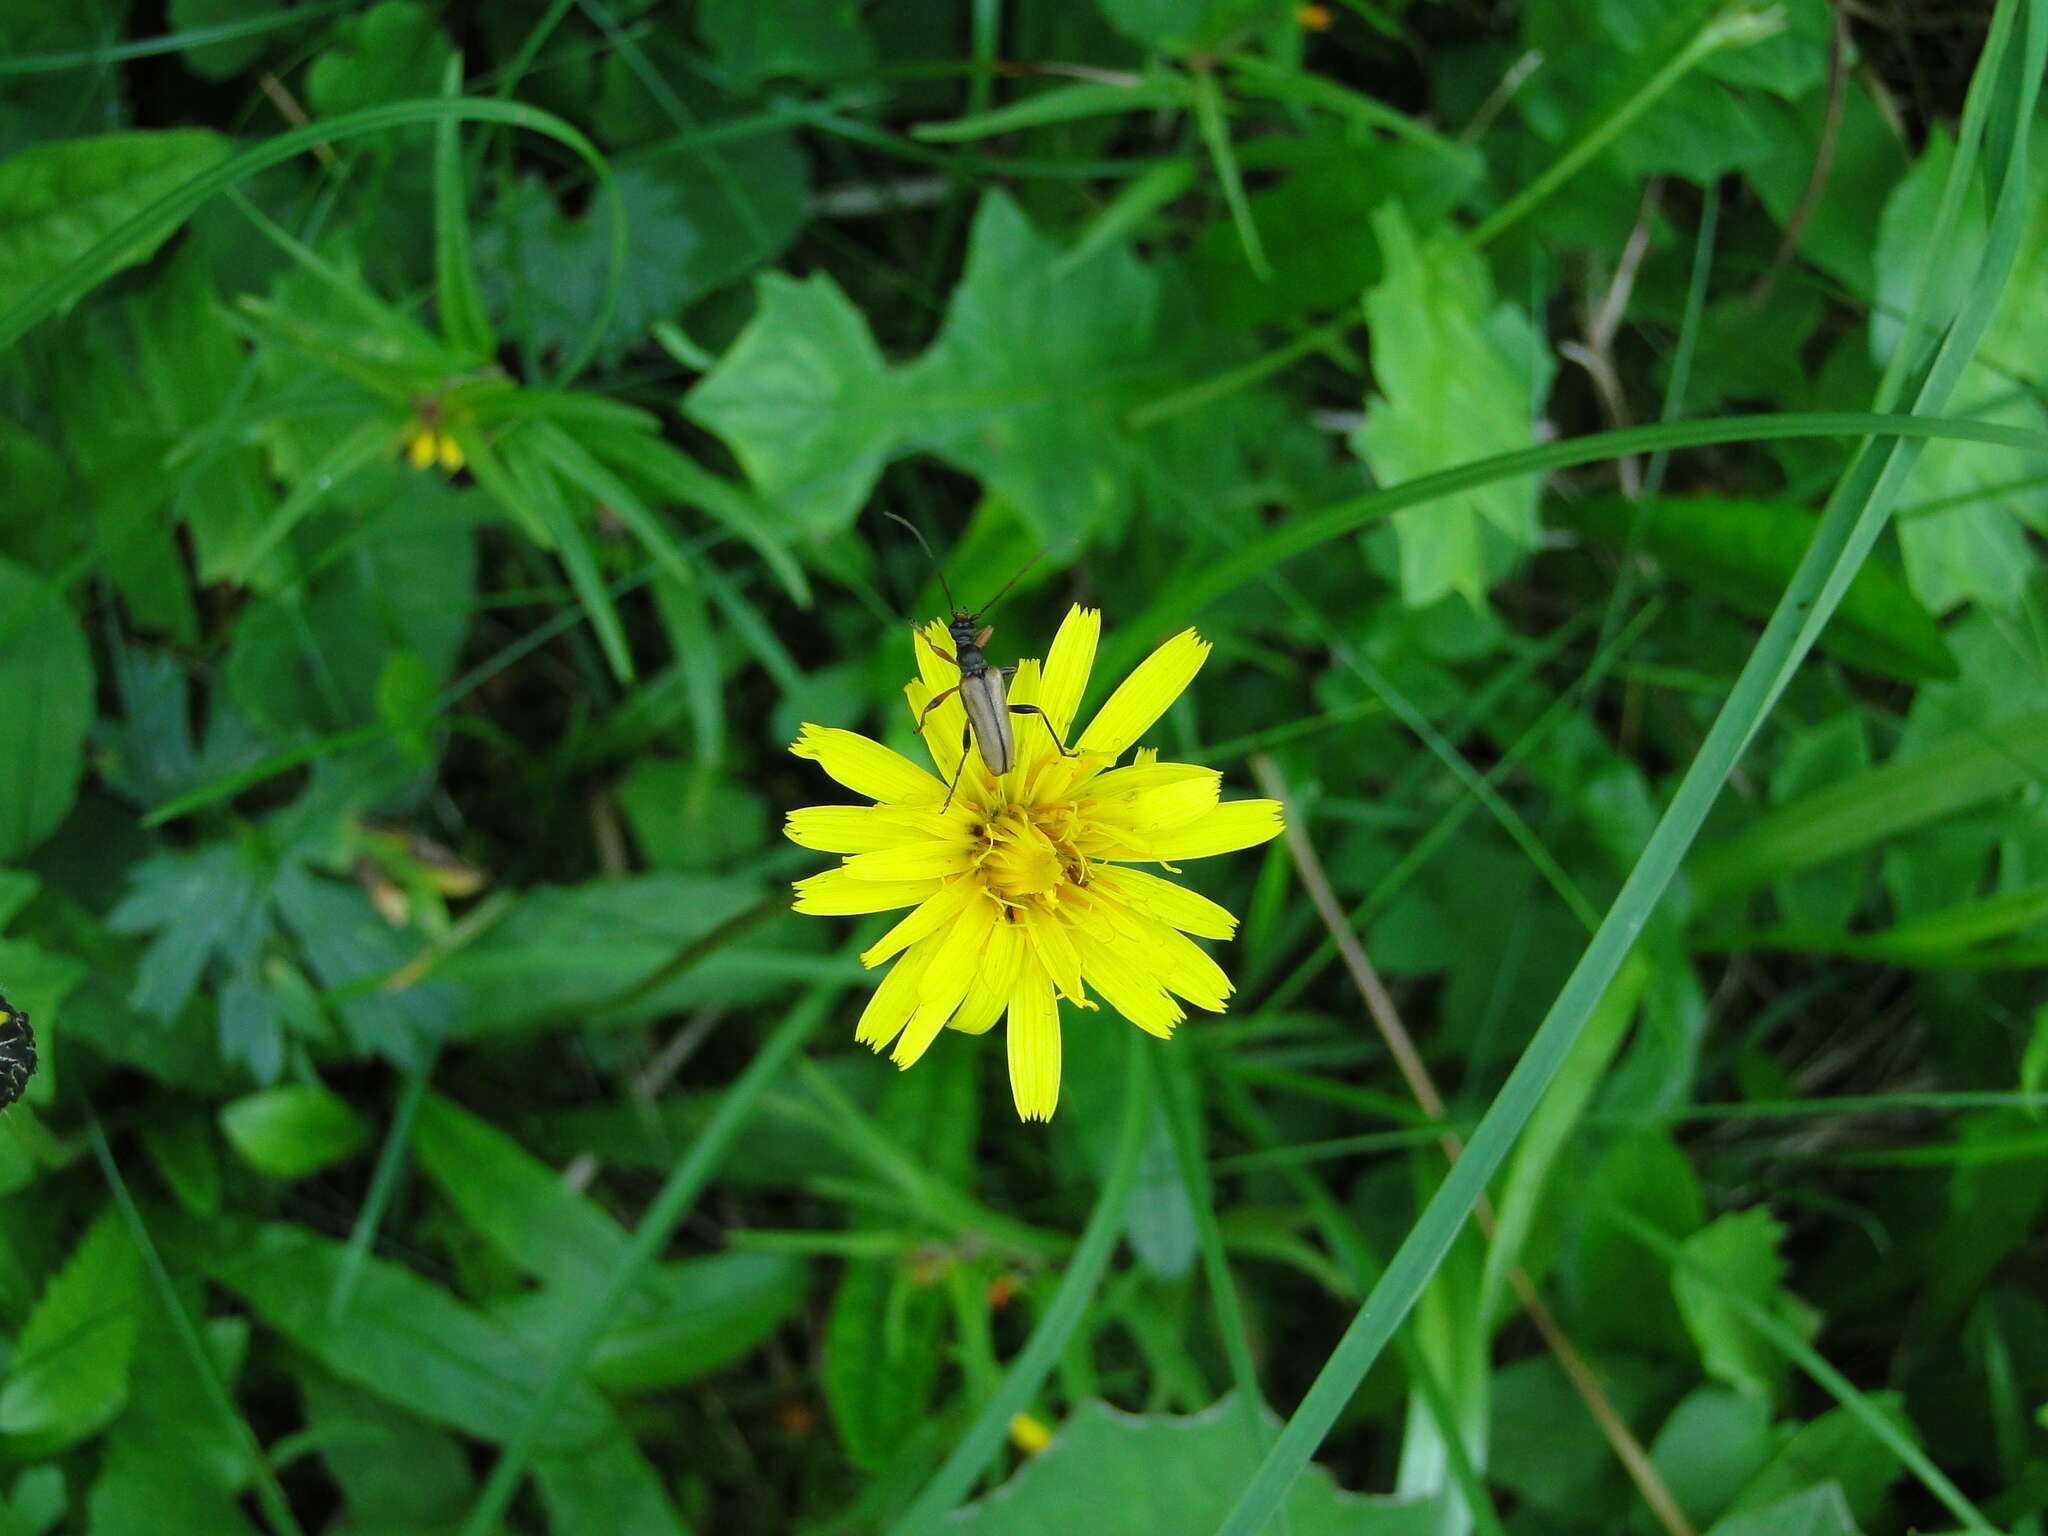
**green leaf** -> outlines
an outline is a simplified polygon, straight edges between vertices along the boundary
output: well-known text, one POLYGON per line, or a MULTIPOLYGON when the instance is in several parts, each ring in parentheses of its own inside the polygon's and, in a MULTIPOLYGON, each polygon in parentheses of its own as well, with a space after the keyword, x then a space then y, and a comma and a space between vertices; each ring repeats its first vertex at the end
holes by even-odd
MULTIPOLYGON (((2048 532, 2048 486, 2039 483, 2040 458, 1993 444, 1931 443, 1915 466, 1903 494, 1907 505, 1932 504, 1932 510, 1900 516, 1899 536, 1906 577, 1919 598, 1938 614, 1971 600, 2009 609, 2019 604, 2035 562, 2028 541, 2048 532)), ((1877 246, 1878 300, 1871 319, 1872 353, 1883 363, 1896 348, 1902 315, 1924 264, 1931 259, 1935 289, 1929 319, 1940 324, 1963 302, 1987 231, 1980 198, 1968 201, 1961 230, 1933 248, 1933 216, 1954 155, 1946 135, 1937 134, 1885 206, 1877 246)), ((1953 414, 2036 429, 2048 422, 2048 408, 2022 383, 2048 343, 2048 165, 2031 166, 2029 216, 2015 268, 1988 328, 1985 347, 1956 385, 1953 414)))
POLYGON ((1818 1314, 1781 1288, 1787 1265, 1778 1250, 1785 1228, 1762 1207, 1723 1216, 1684 1240, 1683 1251, 1711 1274, 1685 1268, 1674 1271, 1671 1282, 1683 1318, 1709 1375, 1767 1403, 1781 1399, 1790 1363, 1723 1296, 1731 1291, 1764 1308, 1801 1335, 1811 1337, 1820 1323, 1818 1314))
MULTIPOLYGON (((227 157, 229 141, 209 130, 183 129, 110 134, 35 145, 0 163, 0 313, 22 301, 39 283, 65 272, 103 238, 176 187, 227 157)), ((112 271, 147 260, 176 227, 165 223, 108 259, 105 270, 112 271)))
MULTIPOLYGON (((172 28, 179 32, 224 26, 268 15, 276 11, 274 0, 170 0, 168 14, 172 28)), ((250 35, 185 47, 181 55, 188 68, 209 79, 222 80, 239 73, 261 56, 265 44, 262 36, 250 35)))
MULTIPOLYGON (((1245 1432, 1244 1412, 1228 1396, 1197 1416, 1130 1415, 1091 1399, 1056 1427, 1054 1442, 1028 1461, 1000 1491, 953 1514, 945 1527, 986 1536, 1036 1536, 1049 1531, 1086 1531, 1092 1536, 1139 1536, 1215 1529, 1256 1464, 1259 1447, 1245 1432)), ((1438 1529, 1439 1510, 1434 1500, 1407 1501, 1339 1493, 1328 1471, 1313 1466, 1293 1484, 1277 1516, 1291 1536, 1423 1536, 1438 1529)))
POLYGON ((12 561, 0 559, 0 719, 6 722, 9 744, 8 770, 0 775, 0 860, 26 853, 54 831, 72 807, 84 767, 83 745, 94 714, 94 672, 79 621, 50 584, 12 561))
MULTIPOLYGON (((1531 445, 1551 372, 1526 321, 1511 306, 1495 306, 1487 273, 1479 258, 1441 235, 1419 242, 1400 206, 1390 203, 1371 220, 1386 274, 1364 299, 1377 393, 1351 443, 1383 486, 1406 481, 1462 462, 1531 445)), ((1394 513, 1402 597, 1411 606, 1423 606, 1451 592, 1462 593, 1475 607, 1537 539, 1536 484, 1522 480, 1486 484, 1428 507, 1394 513)))
POLYGON ((936 1274, 922 1272, 918 1263, 892 1258, 849 1259, 834 1294, 825 1327, 821 1385, 839 1442, 851 1464, 872 1474, 896 1461, 906 1436, 927 1414, 941 1364, 946 1312, 944 1290, 936 1274))
POLYGON ((126 1401, 142 1306, 146 1305, 140 1256, 111 1206, 90 1227, 60 1271, 50 1279, 16 1338, 8 1376, 0 1391, 0 1439, 12 1455, 32 1459, 50 1456, 94 1435, 114 1418, 126 1401))
MULTIPOLYGON (((545 1281, 548 1290, 499 1305, 497 1315, 538 1336, 547 1336, 608 1281, 626 1255, 630 1235, 596 1205, 565 1187, 557 1173, 534 1158, 504 1133, 445 1099, 430 1095, 420 1106, 414 1145, 422 1166, 468 1223, 528 1274, 545 1281)), ((614 1390, 637 1391, 693 1380, 749 1352, 800 1305, 807 1288, 807 1267, 789 1255, 734 1253, 687 1260, 653 1269, 599 1344, 591 1366, 592 1379, 614 1390)))
POLYGON ((1770 1455, 1772 1447, 1769 1407, 1757 1400, 1722 1387, 1707 1386, 1694 1389, 1674 1407, 1657 1432, 1650 1448, 1652 1462, 1679 1506, 1696 1526, 1706 1525, 1728 1509, 1770 1455))
MULTIPOLYGON (((1863 714, 1848 709, 1812 728, 1795 733, 1787 745, 1784 759, 1770 779, 1770 799, 1774 805, 1790 804, 1810 792, 1868 773, 1871 765, 1863 714)), ((1868 872, 1865 861, 1846 860, 1837 866, 1798 872, 1775 884, 1773 895, 1784 921, 1827 929, 1846 929, 1860 906, 1868 872)))
POLYGON ((736 94, 751 94, 762 82, 777 78, 821 79, 866 74, 876 63, 875 45, 862 21, 860 0, 785 0, 770 9, 748 0, 704 0, 695 10, 695 25, 717 67, 736 94))
POLYGON ((616 1429, 598 1441, 573 1453, 536 1456, 533 1472, 553 1530, 563 1532, 604 1532, 608 1536, 688 1536, 686 1527, 668 1499, 660 1476, 623 1429, 616 1429))
POLYGON ((1128 497, 1130 443, 1119 418, 1147 381, 1161 304, 1161 281, 1126 248, 1106 250, 1084 265, 1061 273, 1055 264, 1059 248, 1037 234, 1009 196, 993 191, 983 198, 971 231, 966 265, 934 345, 900 374, 913 440, 979 478, 988 490, 1007 499, 1044 543, 1085 537, 1128 497))
MULTIPOLYGON (((1805 509, 1777 502, 1687 496, 1643 507, 1616 497, 1556 502, 1546 511, 1550 520, 1594 537, 1613 547, 1628 547, 1632 537, 1674 577, 1721 598, 1750 616, 1766 617, 1809 542, 1817 519, 1805 509)), ((1867 672, 1911 683, 1956 676, 1956 662, 1935 620, 1895 570, 1871 560, 1859 570, 1832 622, 1819 639, 1820 648, 1867 672)))
POLYGON ((333 41, 313 63, 306 80, 306 96, 316 111, 330 116, 386 103, 438 95, 445 70, 456 51, 437 25, 435 12, 410 0, 384 0, 361 15, 345 18, 335 26, 333 41))
MULTIPOLYGON (((1818 1485, 1837 1488, 1853 1522, 1876 1520, 1887 1492, 1905 1470, 1897 1452, 1872 1435, 1871 1429, 1844 1408, 1834 1408, 1798 1428, 1742 1492, 1734 1507, 1737 1512, 1764 1509, 1818 1485)), ((1867 1394, 1867 1403, 1893 1423, 1909 1443, 1918 1441, 1899 1392, 1885 1391, 1867 1394)))
MULTIPOLYGON (((290 1225, 270 1224, 258 1228, 250 1241, 210 1258, 209 1270, 217 1281, 242 1297, 260 1318, 339 1376, 433 1421, 488 1440, 503 1440, 517 1430, 548 1374, 547 1350, 396 1264, 371 1258, 363 1263, 348 1310, 337 1318, 328 1309, 344 1254, 343 1246, 290 1225)), ((543 1443, 556 1448, 583 1447, 607 1431, 611 1419, 602 1402, 586 1384, 570 1385, 556 1417, 543 1428, 543 1443)))
MULTIPOLYGON (((1593 1220, 1580 1228, 1571 1271, 1580 1300, 1577 1329, 1592 1341, 1634 1351, 1670 1355, 1685 1351, 1688 1341, 1671 1292, 1665 1264, 1612 1223, 1593 1220)), ((1684 1238, 1698 1229, 1705 1219, 1703 1198, 1690 1165, 1666 1132, 1633 1129, 1616 1138, 1594 1166, 1585 1191, 1588 1205, 1595 1209, 1612 1205, 1629 1211, 1674 1238, 1684 1238)))
POLYGON ((1731 1515, 1713 1526, 1707 1536, 1862 1536, 1838 1486, 1830 1482, 1825 1482, 1772 1505, 1731 1515))
POLYGON ((290 1084, 251 1093, 224 1106, 219 1113, 220 1126, 230 1145, 249 1166, 270 1177, 290 1180, 305 1177, 353 1157, 370 1143, 370 1127, 338 1096, 316 1084, 290 1084))
MULTIPOLYGON (((239 1505, 249 1479, 248 1427, 226 1418, 204 1390, 193 1359, 178 1338, 170 1317, 159 1304, 144 1298, 141 1330, 133 1359, 130 1398, 104 1440, 104 1455, 88 1501, 89 1529, 95 1536, 156 1536, 175 1531, 203 1531, 224 1536, 255 1536, 256 1530, 239 1505)), ((198 1338, 220 1376, 232 1382, 246 1353, 250 1329, 246 1318, 209 1320, 198 1338)), ((193 1283, 178 1288, 179 1300, 189 1314, 199 1311, 200 1287, 193 1283)))
POLYGON ((300 1381, 309 1438, 319 1445, 321 1458, 346 1496, 350 1531, 447 1530, 456 1522, 474 1489, 463 1445, 450 1433, 376 1394, 317 1371, 307 1371, 300 1381))
POLYGON ((576 1288, 601 1285, 623 1253, 628 1235, 612 1218, 564 1184, 558 1172, 530 1155, 504 1132, 440 1095, 430 1093, 421 1103, 413 1131, 413 1149, 424 1173, 437 1184, 466 1222, 527 1273, 550 1284, 576 1288))
POLYGON ((142 1139, 158 1172, 183 1209, 204 1220, 219 1216, 222 1208, 222 1170, 212 1137, 213 1126, 209 1117, 193 1106, 159 1108, 142 1127, 142 1139))
POLYGON ((688 416, 725 439, 755 485, 815 539, 849 527, 893 453, 903 430, 900 390, 862 317, 827 273, 801 281, 771 272, 758 281, 756 314, 713 371, 690 392, 683 404, 688 416))

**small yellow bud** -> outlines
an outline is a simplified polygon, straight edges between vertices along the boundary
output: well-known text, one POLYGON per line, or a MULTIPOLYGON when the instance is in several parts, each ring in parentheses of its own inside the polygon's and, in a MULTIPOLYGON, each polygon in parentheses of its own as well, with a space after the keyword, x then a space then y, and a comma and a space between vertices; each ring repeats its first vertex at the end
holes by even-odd
POLYGON ((430 429, 423 427, 415 427, 409 439, 406 451, 408 460, 415 469, 425 470, 432 466, 436 457, 435 433, 430 429))
POLYGON ((1295 20, 1303 30, 1315 32, 1327 32, 1334 24, 1333 14, 1325 5, 1308 3, 1298 5, 1295 9, 1295 20))
POLYGON ((1015 1415, 1010 1426, 1010 1439, 1019 1451, 1027 1455, 1036 1455, 1048 1445, 1053 1437, 1053 1431, 1043 1422, 1028 1412, 1015 1415))
POLYGON ((437 455, 442 468, 451 475, 460 472, 466 463, 466 459, 458 442, 446 430, 436 434, 437 455))

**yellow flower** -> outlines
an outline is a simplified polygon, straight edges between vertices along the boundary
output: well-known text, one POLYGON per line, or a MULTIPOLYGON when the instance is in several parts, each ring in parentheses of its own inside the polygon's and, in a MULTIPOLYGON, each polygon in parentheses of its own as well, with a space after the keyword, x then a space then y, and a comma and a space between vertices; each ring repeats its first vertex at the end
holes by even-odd
MULTIPOLYGON (((826 916, 913 909, 861 957, 870 968, 897 960, 863 1011, 856 1038, 908 1068, 946 1027, 979 1034, 1007 1014, 1007 1053, 1015 1106, 1024 1120, 1049 1120, 1057 1104, 1060 1073, 1059 999, 1096 1011, 1090 989, 1137 1027, 1165 1039, 1185 1015, 1177 998, 1220 1013, 1233 987, 1218 965, 1187 936, 1229 939, 1237 920, 1213 901, 1132 865, 1209 856, 1263 843, 1281 831, 1280 806, 1270 799, 1219 803, 1220 773, 1194 764, 1161 763, 1149 748, 1120 768, 1115 763, 1191 683, 1210 650, 1190 629, 1165 642, 1120 685, 1063 757, 1052 736, 1065 740, 1089 678, 1099 636, 1100 613, 1075 606, 1065 617, 1045 663, 1022 661, 1008 690, 1012 703, 1037 705, 1045 716, 1014 715, 1015 762, 997 779, 970 745, 962 764, 965 713, 957 695, 933 708, 922 736, 938 774, 857 733, 807 724, 791 749, 876 805, 807 807, 790 813, 785 833, 801 846, 846 856, 840 867, 797 882, 796 910, 826 916)), ((913 641, 921 676, 904 688, 913 715, 959 681, 957 670, 929 645, 913 641)), ((950 650, 943 623, 924 631, 934 644, 950 650)))
POLYGON ((466 460, 460 445, 452 435, 438 427, 418 422, 412 429, 405 445, 406 456, 413 467, 422 470, 433 467, 437 461, 445 472, 451 475, 457 473, 465 466, 466 460))

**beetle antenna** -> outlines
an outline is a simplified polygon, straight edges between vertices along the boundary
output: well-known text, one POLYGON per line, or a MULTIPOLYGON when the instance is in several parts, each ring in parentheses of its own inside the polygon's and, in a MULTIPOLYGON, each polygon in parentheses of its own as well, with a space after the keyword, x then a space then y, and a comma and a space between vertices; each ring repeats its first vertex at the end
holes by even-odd
POLYGON ((949 608, 954 611, 959 611, 957 603, 952 596, 941 563, 922 533, 914 524, 897 514, 885 511, 883 515, 897 522, 906 528, 923 548, 933 565, 949 608))
POLYGON ((975 612, 978 618, 990 613, 1005 595, 1049 553, 1070 546, 1076 541, 1070 538, 1044 547, 1036 554, 990 599, 975 612))

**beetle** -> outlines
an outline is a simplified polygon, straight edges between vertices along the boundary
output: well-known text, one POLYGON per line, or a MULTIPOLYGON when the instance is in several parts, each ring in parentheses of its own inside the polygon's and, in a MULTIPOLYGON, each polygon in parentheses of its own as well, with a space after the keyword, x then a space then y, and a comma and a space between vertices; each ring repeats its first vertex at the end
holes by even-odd
POLYGON ((991 665, 983 650, 994 629, 981 620, 1044 555, 1042 550, 990 599, 974 611, 959 606, 953 596, 939 560, 915 525, 894 513, 885 513, 910 531, 931 559, 951 613, 946 625, 956 650, 949 653, 932 641, 922 626, 912 625, 914 633, 936 654, 959 669, 961 681, 928 701, 920 712, 915 732, 921 735, 931 711, 958 692, 966 713, 960 762, 949 785, 942 813, 950 807, 972 741, 992 775, 999 777, 1013 765, 1016 755, 1010 715, 1035 715, 1042 720, 1062 756, 1079 756, 1064 745, 1051 721, 1037 705, 1009 703, 1005 684, 1016 668, 991 665))
POLYGON ((18 1100, 38 1066, 33 1032, 26 1013, 15 1009, 0 996, 0 1109, 18 1100))

